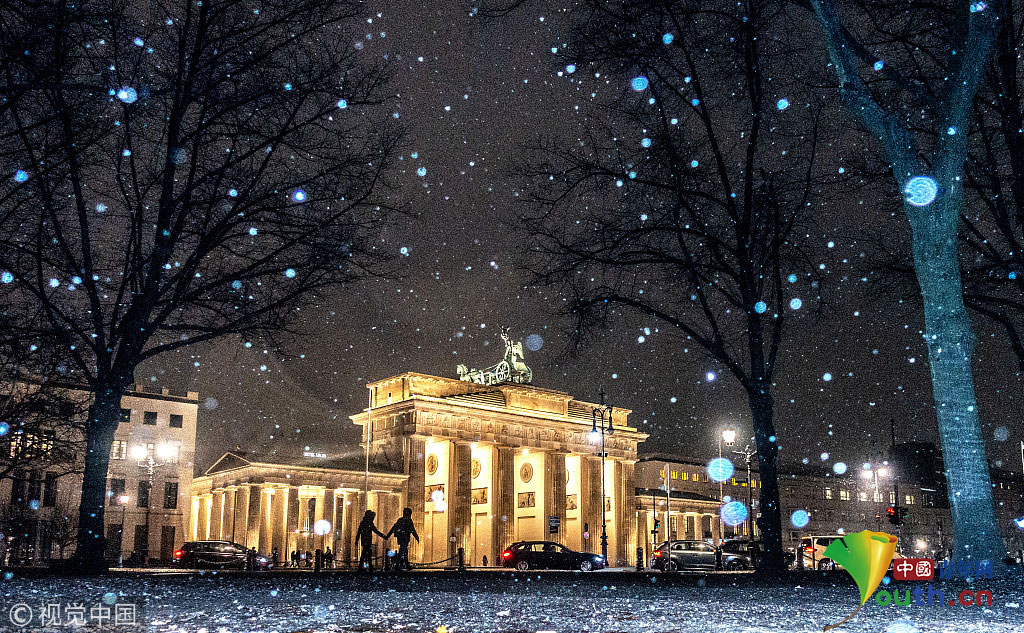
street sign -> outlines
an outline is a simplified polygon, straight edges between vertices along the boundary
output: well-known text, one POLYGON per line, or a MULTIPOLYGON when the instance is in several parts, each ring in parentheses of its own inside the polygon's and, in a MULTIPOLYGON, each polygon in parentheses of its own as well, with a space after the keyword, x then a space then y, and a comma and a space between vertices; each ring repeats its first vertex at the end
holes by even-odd
POLYGON ((558 532, 560 525, 560 517, 556 515, 551 515, 553 516, 549 516, 549 533, 554 534, 558 532))

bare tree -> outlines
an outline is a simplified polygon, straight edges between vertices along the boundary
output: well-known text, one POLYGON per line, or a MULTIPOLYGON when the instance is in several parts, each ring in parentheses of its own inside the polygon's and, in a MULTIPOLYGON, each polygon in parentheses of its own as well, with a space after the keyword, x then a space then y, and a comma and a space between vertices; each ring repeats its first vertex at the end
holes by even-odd
POLYGON ((304 305, 354 280, 388 271, 390 257, 380 247, 379 230, 396 212, 384 194, 385 176, 400 137, 389 111, 385 67, 357 26, 365 9, 355 0, 297 0, 123 3, 6 0, 0 15, 0 161, 11 169, 0 194, 0 302, 40 307, 42 318, 18 324, 24 339, 66 350, 94 396, 87 420, 87 442, 76 563, 85 569, 102 569, 105 478, 123 393, 141 362, 189 345, 231 334, 272 339, 289 328, 304 305))
POLYGON ((763 573, 784 569, 773 392, 782 350, 791 343, 790 314, 818 300, 818 279, 808 269, 801 242, 824 175, 818 165, 818 120, 826 104, 808 98, 781 40, 789 22, 787 3, 769 0, 735 3, 672 1, 625 3, 594 0, 583 4, 566 56, 584 91, 613 92, 586 110, 587 128, 579 140, 551 140, 540 148, 539 162, 521 169, 533 181, 535 209, 522 218, 536 240, 536 281, 561 288, 569 296, 566 311, 575 316, 580 339, 620 315, 635 314, 668 331, 679 347, 698 347, 735 379, 747 394, 753 424, 760 478, 760 528, 765 550, 763 573))
POLYGON ((899 33, 899 38, 879 37, 877 62, 857 54, 867 49, 843 23, 831 0, 810 0, 823 32, 825 46, 838 78, 840 94, 851 115, 880 142, 899 190, 904 193, 903 211, 910 225, 914 272, 921 291, 933 391, 953 517, 955 558, 1001 560, 1004 551, 995 517, 990 479, 978 411, 971 363, 975 339, 965 303, 958 254, 958 237, 965 208, 964 180, 973 103, 998 32, 998 2, 955 2, 951 21, 936 20, 931 12, 921 15, 902 6, 899 11, 877 14, 868 3, 861 7, 866 30, 880 27, 899 33), (872 67, 890 82, 867 82, 861 72, 872 67), (952 43, 941 55, 934 54, 936 37, 952 43))
MULTIPOLYGON (((89 403, 88 393, 74 387, 74 375, 67 363, 68 359, 15 337, 0 335, 0 480, 7 478, 18 480, 12 485, 22 486, 29 471, 46 472, 58 477, 81 471, 85 445, 84 434, 85 417, 89 403)), ((11 313, 9 307, 0 317, 0 330, 9 333, 16 331, 7 321, 11 313)))

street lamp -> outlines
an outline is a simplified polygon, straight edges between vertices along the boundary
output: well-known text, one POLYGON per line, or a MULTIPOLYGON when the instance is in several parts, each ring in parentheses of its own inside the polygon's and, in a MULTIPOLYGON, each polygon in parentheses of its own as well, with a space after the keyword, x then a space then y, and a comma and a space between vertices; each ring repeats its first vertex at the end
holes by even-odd
POLYGON ((127 503, 130 501, 130 497, 126 494, 121 494, 117 499, 122 507, 122 517, 119 534, 119 566, 123 568, 123 556, 124 534, 125 519, 127 503))
MULTIPOLYGON (((723 458, 723 450, 722 446, 723 440, 726 446, 731 447, 735 441, 737 431, 729 426, 722 430, 718 443, 719 451, 719 458, 723 458)), ((720 490, 720 502, 724 502, 724 480, 719 482, 720 490)), ((719 512, 720 533, 720 537, 724 539, 724 523, 719 512)))
POLYGON ((591 442, 595 442, 600 438, 601 448, 601 509, 602 526, 601 543, 601 553, 606 565, 608 561, 608 542, 605 505, 606 494, 605 489, 605 461, 607 454, 605 447, 605 434, 613 435, 613 407, 605 404, 605 393, 602 389, 600 393, 600 405, 592 409, 592 429, 590 433, 591 442), (607 429, 605 425, 605 419, 607 415, 607 429), (600 418, 600 425, 597 423, 600 418))
MULTIPOLYGON (((754 517, 752 501, 752 489, 751 466, 751 460, 752 456, 757 454, 757 451, 751 448, 749 444, 741 451, 733 451, 734 454, 741 455, 745 457, 748 493, 748 520, 749 522, 747 534, 749 539, 753 540, 754 535, 753 533, 754 517)), ((731 444, 731 442, 726 443, 731 444)))
POLYGON ((177 449, 174 445, 167 443, 161 443, 156 448, 156 454, 162 461, 154 460, 153 453, 147 446, 139 444, 131 447, 129 454, 137 463, 140 468, 146 469, 148 481, 145 530, 146 537, 144 541, 144 546, 141 550, 142 565, 146 566, 148 560, 150 531, 150 523, 153 489, 154 475, 155 469, 163 466, 175 456, 177 449))
POLYGON ((876 531, 880 529, 880 514, 878 505, 880 497, 879 488, 879 477, 883 478, 889 476, 889 469, 882 465, 875 466, 869 462, 865 462, 862 466, 861 475, 862 479, 873 482, 873 500, 876 510, 876 531))

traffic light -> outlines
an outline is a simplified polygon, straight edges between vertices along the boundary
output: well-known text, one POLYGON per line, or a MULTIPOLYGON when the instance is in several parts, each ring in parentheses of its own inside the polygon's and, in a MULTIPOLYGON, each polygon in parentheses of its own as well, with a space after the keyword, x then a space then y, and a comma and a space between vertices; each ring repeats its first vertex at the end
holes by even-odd
POLYGON ((661 521, 659 518, 655 518, 654 521, 654 529, 655 531, 659 530, 661 525, 661 521))
POLYGON ((887 516, 890 523, 896 526, 902 525, 909 514, 907 508, 896 508, 892 506, 889 506, 886 511, 887 516))

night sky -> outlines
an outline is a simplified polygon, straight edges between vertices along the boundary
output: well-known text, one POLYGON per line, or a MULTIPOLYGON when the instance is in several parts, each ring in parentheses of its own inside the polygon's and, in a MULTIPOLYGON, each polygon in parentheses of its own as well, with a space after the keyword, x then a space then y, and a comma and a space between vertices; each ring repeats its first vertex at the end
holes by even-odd
MULTIPOLYGON (((249 450, 299 452, 305 447, 334 452, 357 441, 358 433, 347 417, 366 405, 365 383, 409 370, 454 377, 457 363, 481 368, 499 361, 503 351, 498 326, 509 325, 516 340, 539 334, 543 347, 525 354, 536 384, 595 402, 602 387, 613 405, 632 409, 631 423, 652 436, 640 450, 706 458, 717 453, 717 433, 729 422, 739 430, 739 445, 751 434, 745 394, 725 371, 675 334, 630 315, 576 355, 567 354, 567 320, 555 315, 563 299, 551 290, 531 287, 520 266, 531 242, 515 225, 514 213, 522 208, 524 184, 509 173, 516 161, 530 160, 524 146, 542 135, 572 141, 584 124, 591 93, 619 89, 585 71, 559 76, 565 62, 550 50, 566 42, 566 14, 531 8, 499 22, 482 20, 464 3, 422 0, 367 10, 362 54, 377 60, 386 55, 394 68, 394 105, 410 136, 391 197, 405 201, 418 218, 383 232, 384 248, 393 251, 405 277, 399 280, 371 281, 320 301, 300 317, 304 335, 289 343, 290 360, 233 338, 161 359, 139 369, 135 379, 150 389, 199 390, 201 401, 196 462, 200 471, 236 443, 249 450), (645 326, 653 332, 638 343, 645 326)), ((831 453, 828 461, 858 464, 871 453, 874 439, 888 446, 890 417, 896 420, 899 440, 937 441, 937 432, 916 286, 887 294, 860 280, 863 248, 853 237, 859 230, 906 222, 894 208, 835 207, 816 220, 820 233, 808 237, 831 301, 819 310, 809 300, 800 318, 790 320, 788 350, 783 353, 774 397, 782 463, 820 463, 822 452, 831 453)), ((985 322, 977 321, 976 387, 990 459, 1016 470, 1022 430, 1013 401, 1021 401, 1022 382, 1004 340, 985 322)))

